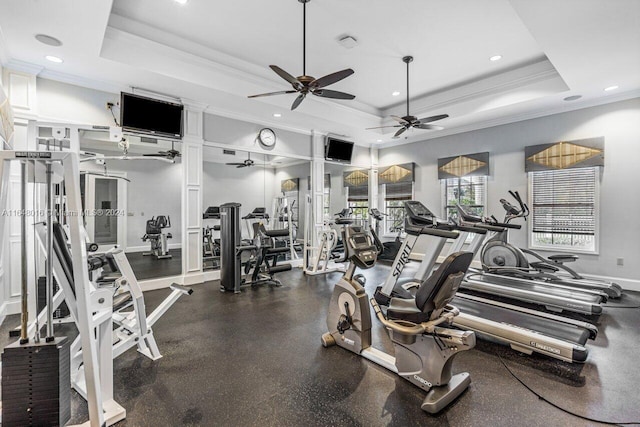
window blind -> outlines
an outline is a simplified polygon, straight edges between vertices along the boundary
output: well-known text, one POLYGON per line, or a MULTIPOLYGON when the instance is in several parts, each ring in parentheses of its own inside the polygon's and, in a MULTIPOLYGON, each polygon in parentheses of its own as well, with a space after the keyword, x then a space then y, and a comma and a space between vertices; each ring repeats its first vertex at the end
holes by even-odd
POLYGON ((385 201, 400 200, 412 200, 412 192, 413 182, 402 182, 400 183, 395 183, 385 184, 385 201))
POLYGON ((572 235, 595 235, 596 227, 596 190, 597 168, 578 168, 576 169, 552 170, 535 172, 531 172, 532 186, 532 204, 531 209, 532 227, 533 233, 567 234, 572 235))
POLYGON ((348 187, 348 201, 359 201, 368 200, 368 185, 362 185, 364 186, 352 187, 348 187))

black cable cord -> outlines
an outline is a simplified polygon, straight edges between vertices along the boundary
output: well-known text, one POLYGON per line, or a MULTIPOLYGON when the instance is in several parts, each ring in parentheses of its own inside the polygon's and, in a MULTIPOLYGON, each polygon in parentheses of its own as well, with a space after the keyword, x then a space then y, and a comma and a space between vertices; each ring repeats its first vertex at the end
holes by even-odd
POLYGON ((561 411, 568 414, 587 421, 600 423, 610 425, 629 425, 640 424, 640 420, 638 421, 622 422, 615 422, 599 420, 594 418, 587 417, 568 410, 554 403, 547 399, 543 396, 535 391, 516 375, 507 365, 500 355, 498 355, 499 360, 512 377, 518 381, 522 385, 539 399, 561 411))
POLYGON ((108 104, 108 108, 111 113, 113 118, 116 125, 116 126, 120 127, 120 126, 113 111, 113 109, 114 105, 110 103, 108 104))
POLYGON ((618 308, 635 309, 640 308, 640 305, 626 306, 611 305, 603 304, 603 308, 618 308))

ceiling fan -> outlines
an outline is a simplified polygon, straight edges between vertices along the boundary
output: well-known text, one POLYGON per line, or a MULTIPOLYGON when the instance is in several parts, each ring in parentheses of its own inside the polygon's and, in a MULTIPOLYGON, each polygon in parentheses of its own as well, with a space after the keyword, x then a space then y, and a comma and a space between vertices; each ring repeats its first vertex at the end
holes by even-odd
POLYGON ((401 59, 407 64, 407 92, 406 101, 407 111, 406 116, 402 117, 391 115, 391 118, 400 123, 397 125, 368 128, 366 130, 388 128, 390 127, 395 128, 401 128, 394 134, 393 138, 398 138, 399 136, 410 128, 413 128, 429 130, 440 130, 444 129, 443 127, 429 124, 429 123, 450 117, 446 114, 437 115, 419 119, 415 116, 410 115, 409 110, 409 65, 413 60, 413 56, 406 56, 401 59))
POLYGON ((250 98, 262 97, 275 95, 299 93, 298 97, 294 101, 290 110, 295 110, 309 93, 320 97, 338 99, 353 100, 355 96, 347 93, 331 90, 324 89, 325 87, 342 80, 354 73, 352 69, 345 69, 325 76, 317 79, 311 76, 306 75, 306 4, 311 0, 298 0, 303 6, 303 75, 298 77, 294 77, 276 65, 270 65, 270 68, 277 74, 292 85, 293 90, 281 91, 248 96, 250 98))
POLYGON ((181 153, 178 151, 174 149, 174 141, 172 141, 171 144, 172 146, 170 150, 164 151, 159 151, 158 153, 148 154, 143 154, 143 156, 150 157, 166 158, 167 159, 172 161, 177 157, 181 157, 181 153))
POLYGON ((252 153, 248 152, 248 158, 242 162, 240 163, 234 162, 236 163, 226 163, 226 165, 235 166, 238 168, 250 167, 254 165, 254 161, 253 160, 252 161, 250 156, 251 154, 252 153))

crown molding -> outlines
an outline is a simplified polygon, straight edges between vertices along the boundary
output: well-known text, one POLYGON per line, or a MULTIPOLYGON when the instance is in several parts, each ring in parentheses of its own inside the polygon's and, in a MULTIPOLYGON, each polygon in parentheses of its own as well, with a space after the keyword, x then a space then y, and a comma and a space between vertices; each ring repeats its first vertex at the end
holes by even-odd
POLYGON ((23 61, 14 59, 10 59, 4 66, 5 70, 15 71, 37 76, 44 70, 44 67, 38 65, 23 61))
MULTIPOLYGON (((482 78, 473 81, 452 86, 414 99, 411 114, 418 116, 431 112, 447 109, 466 103, 492 98, 496 98, 500 95, 515 91, 522 91, 531 86, 548 82, 548 88, 555 93, 569 88, 550 62, 545 58, 529 64, 513 68, 507 71, 482 78)), ((404 104, 395 104, 394 106, 384 109, 382 125, 394 122, 388 117, 393 114, 397 114, 404 104)))
POLYGON ((312 135, 312 130, 284 124, 280 121, 266 120, 264 118, 252 115, 248 115, 245 113, 239 113, 235 111, 209 106, 204 110, 205 114, 209 114, 217 116, 265 126, 273 127, 275 128, 305 135, 312 135))
POLYGON ((430 140, 463 133, 534 119, 595 107, 636 98, 640 98, 640 90, 634 90, 611 96, 601 97, 596 99, 588 100, 579 104, 569 103, 565 106, 536 110, 523 113, 504 116, 499 118, 486 120, 456 127, 448 128, 431 136, 426 136, 417 140, 402 140, 382 143, 376 146, 381 149, 393 148, 402 145, 421 143, 430 140))
MULTIPOLYGON (((115 17, 105 31, 105 40, 138 46, 142 52, 147 51, 154 51, 161 55, 168 60, 181 61, 220 73, 228 77, 260 86, 267 91, 271 90, 275 91, 283 89, 282 81, 272 78, 276 74, 270 73, 267 69, 199 44, 165 32, 134 20, 117 15, 111 15, 115 17)), ((380 120, 382 110, 356 100, 343 104, 316 97, 309 97, 307 101, 311 100, 357 115, 367 120, 380 120)), ((222 89, 209 86, 213 89, 222 90, 222 89)), ((107 58, 113 60, 118 58, 107 58)), ((170 76, 178 79, 180 77, 170 76)))

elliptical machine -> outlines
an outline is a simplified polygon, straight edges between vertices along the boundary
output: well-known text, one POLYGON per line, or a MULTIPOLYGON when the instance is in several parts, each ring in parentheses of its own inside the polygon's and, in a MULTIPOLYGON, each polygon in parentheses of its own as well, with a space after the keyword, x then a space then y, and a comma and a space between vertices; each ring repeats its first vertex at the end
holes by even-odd
POLYGON ((475 332, 451 329, 439 326, 451 323, 460 311, 448 304, 453 298, 472 259, 472 254, 463 252, 453 254, 420 286, 415 299, 392 298, 385 317, 374 298, 369 300, 378 318, 389 331, 394 347, 395 357, 371 347, 371 317, 362 275, 354 275, 356 268, 368 269, 374 266, 377 258, 377 249, 367 232, 361 227, 352 225, 345 228, 345 247, 348 252, 350 262, 347 271, 334 288, 327 316, 327 324, 329 331, 322 336, 323 347, 337 345, 376 363, 395 373, 428 393, 420 407, 426 412, 436 413, 443 409, 462 393, 470 383, 469 373, 452 374, 453 357, 460 352, 475 347, 475 332))
POLYGON ((158 259, 168 259, 173 257, 168 250, 168 239, 172 238, 171 233, 165 233, 164 229, 171 227, 170 217, 161 215, 152 218, 146 222, 146 232, 142 239, 143 242, 149 240, 151 247, 149 252, 143 252, 143 256, 154 256, 158 259))
MULTIPOLYGON (((622 288, 616 283, 586 278, 569 267, 565 263, 577 261, 579 256, 572 254, 556 254, 545 257, 530 249, 516 247, 508 242, 508 232, 510 223, 513 219, 520 218, 526 219, 530 213, 528 206, 521 198, 518 192, 509 191, 509 194, 519 203, 519 209, 505 199, 499 200, 506 212, 502 226, 507 225, 500 232, 496 232, 484 245, 481 252, 481 259, 484 272, 512 276, 565 284, 579 288, 603 290, 609 298, 619 298, 622 293, 622 288), (528 256, 534 257, 536 261, 530 262, 528 256), (557 275, 559 271, 564 271, 566 275, 557 275)), ((463 220, 473 222, 485 222, 490 225, 499 222, 493 217, 489 219, 484 219, 471 215, 458 205, 458 210, 463 220)))

